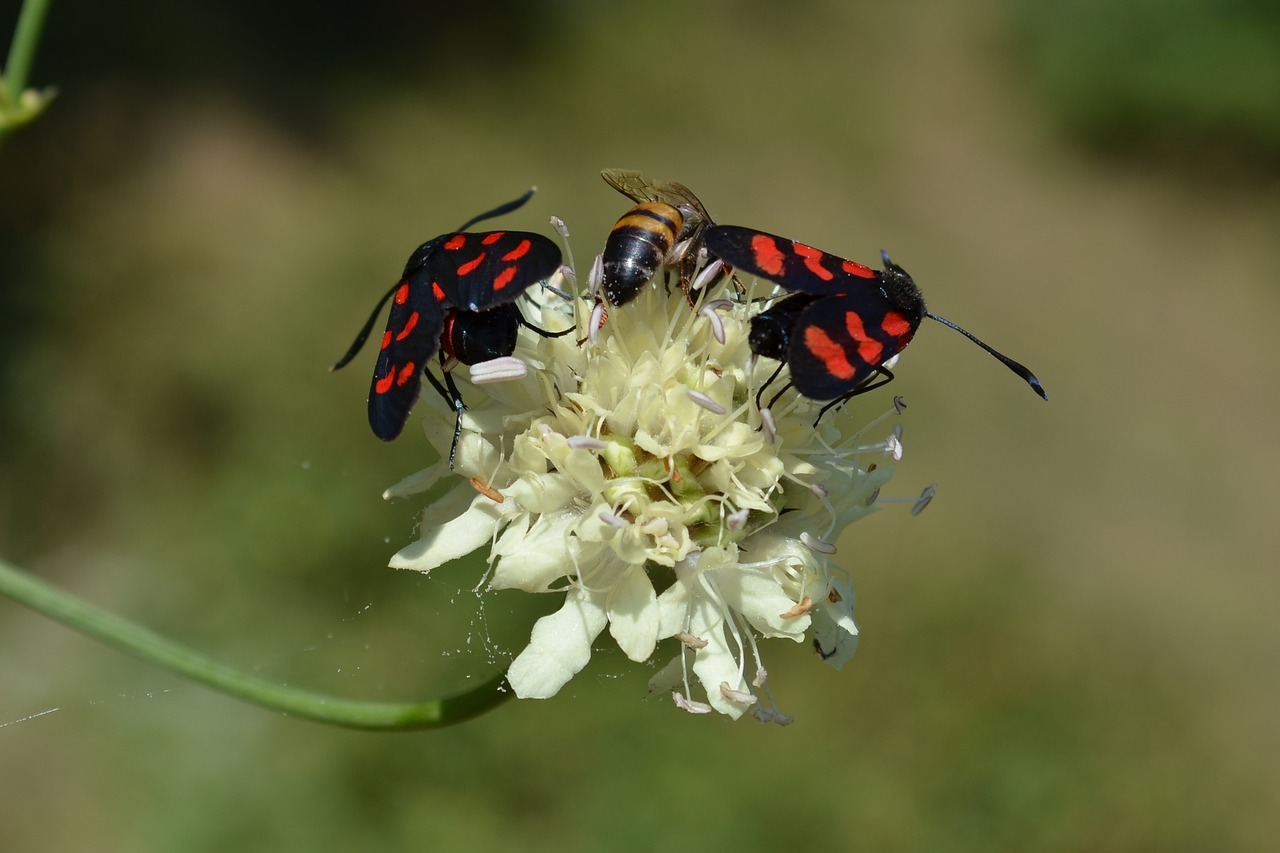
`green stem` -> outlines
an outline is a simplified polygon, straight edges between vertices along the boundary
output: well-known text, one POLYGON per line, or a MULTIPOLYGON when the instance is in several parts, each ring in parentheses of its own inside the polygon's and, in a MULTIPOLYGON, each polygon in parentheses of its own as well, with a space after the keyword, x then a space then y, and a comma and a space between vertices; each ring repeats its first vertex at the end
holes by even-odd
POLYGON ((501 674, 467 692, 451 698, 414 704, 376 703, 343 699, 275 684, 218 663, 145 628, 101 610, 0 560, 0 594, 11 598, 67 626, 147 662, 172 671, 226 694, 279 712, 344 727, 381 731, 399 731, 439 728, 463 722, 492 709, 514 695, 501 674))
POLYGON ((4 74, 7 85, 14 98, 19 97, 26 87, 26 83, 39 41, 42 28, 50 0, 24 0, 15 30, 4 74))
MULTIPOLYGON (((0 113, 11 111, 8 120, 0 121, 0 144, 12 129, 22 122, 23 96, 40 37, 50 0, 24 0, 17 22, 0 85, 0 113)), ((29 121, 43 107, 44 103, 40 103, 30 110, 24 121, 29 121)), ((46 92, 43 96, 45 104, 52 93, 46 92)))

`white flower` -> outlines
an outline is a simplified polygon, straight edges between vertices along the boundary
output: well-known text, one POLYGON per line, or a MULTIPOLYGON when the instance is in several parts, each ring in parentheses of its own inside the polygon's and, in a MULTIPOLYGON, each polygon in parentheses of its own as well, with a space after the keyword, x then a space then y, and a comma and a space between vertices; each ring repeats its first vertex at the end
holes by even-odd
MULTIPOLYGON (((632 303, 613 308, 595 341, 585 341, 591 304, 532 291, 536 324, 551 331, 576 323, 577 333, 549 339, 522 327, 515 355, 529 366, 525 378, 462 388, 468 408, 453 473, 443 461, 388 490, 388 496, 417 492, 454 473, 461 482, 424 512, 419 540, 392 557, 391 566, 426 571, 487 545, 491 569, 490 588, 564 594, 561 610, 536 622, 530 641, 508 669, 509 683, 522 698, 549 698, 588 663, 593 642, 606 629, 630 660, 649 661, 661 641, 676 637, 674 659, 651 680, 653 690, 674 690, 678 705, 694 712, 714 710, 736 718, 749 709, 763 719, 787 722, 768 696, 756 639, 779 637, 812 644, 836 668, 851 656, 858 641, 848 574, 830 562, 836 538, 847 525, 874 510, 879 489, 889 478, 902 445, 893 434, 863 447, 860 435, 840 436, 849 414, 830 413, 814 428, 819 405, 789 392, 773 415, 774 431, 763 429, 753 398, 774 364, 755 366, 747 342, 748 321, 761 303, 721 300, 693 310, 678 290, 669 295, 660 283, 647 287, 632 303)), ((427 436, 445 460, 453 434, 454 412, 423 397, 427 436)))

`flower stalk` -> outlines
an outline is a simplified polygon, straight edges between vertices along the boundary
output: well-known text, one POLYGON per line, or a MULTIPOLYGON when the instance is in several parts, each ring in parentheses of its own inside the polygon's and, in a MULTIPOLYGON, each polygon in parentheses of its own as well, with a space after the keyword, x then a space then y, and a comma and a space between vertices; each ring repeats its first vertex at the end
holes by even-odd
POLYGON ((351 700, 280 685, 227 666, 137 624, 107 612, 38 579, 0 559, 0 593, 64 625, 141 660, 190 679, 225 694, 288 715, 347 728, 391 732, 441 728, 467 721, 501 704, 513 696, 502 675, 496 676, 471 690, 454 697, 418 703, 388 703, 351 700))
POLYGON ((34 119, 48 104, 55 92, 51 89, 38 92, 26 89, 27 81, 39 42, 50 0, 24 0, 15 29, 3 75, 0 79, 0 143, 8 132, 34 119))

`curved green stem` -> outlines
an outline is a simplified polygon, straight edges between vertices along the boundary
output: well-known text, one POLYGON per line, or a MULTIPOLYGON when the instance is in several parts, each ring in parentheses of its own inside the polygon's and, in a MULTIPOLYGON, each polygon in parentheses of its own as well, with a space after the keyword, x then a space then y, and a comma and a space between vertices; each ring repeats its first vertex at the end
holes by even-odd
POLYGON ((48 101, 52 94, 48 92, 36 97, 34 103, 29 104, 23 101, 28 78, 34 59, 50 0, 24 0, 14 32, 0 85, 0 142, 4 139, 7 131, 33 118, 48 101))
POLYGON ((33 61, 50 0, 24 0, 15 29, 4 74, 6 82, 15 98, 25 89, 28 75, 33 61))
POLYGON ((0 560, 0 593, 67 626, 147 662, 172 671, 224 693, 279 712, 344 727, 380 731, 399 731, 438 728, 460 723, 490 710, 515 695, 500 674, 469 691, 451 698, 420 703, 379 703, 348 700, 276 684, 221 664, 132 622, 101 610, 0 560))

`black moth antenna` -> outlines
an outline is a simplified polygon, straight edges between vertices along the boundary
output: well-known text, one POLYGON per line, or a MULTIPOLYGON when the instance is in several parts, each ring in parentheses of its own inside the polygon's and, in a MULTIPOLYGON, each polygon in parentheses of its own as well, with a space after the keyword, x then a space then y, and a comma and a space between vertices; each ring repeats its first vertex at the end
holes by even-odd
MULTIPOLYGON (((955 323, 930 312, 926 308, 924 315, 960 333, 997 359, 1026 382, 1038 396, 1047 401, 1047 393, 1040 381, 1033 372, 1023 365, 993 348, 977 337, 955 323)), ((887 268, 892 263, 887 252, 882 250, 882 258, 887 268)))
POLYGON ((503 204, 491 210, 474 217, 455 230, 461 233, 478 222, 504 215, 521 207, 533 196, 537 188, 533 186, 518 198, 503 204))
POLYGON ((1047 401, 1047 393, 1038 378, 1025 366, 999 352, 963 328, 948 320, 925 310, 925 316, 934 320, 960 333, 996 358, 1012 371, 1019 376, 1043 399, 1047 401))

